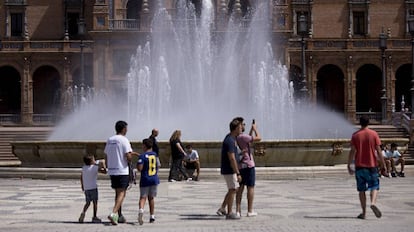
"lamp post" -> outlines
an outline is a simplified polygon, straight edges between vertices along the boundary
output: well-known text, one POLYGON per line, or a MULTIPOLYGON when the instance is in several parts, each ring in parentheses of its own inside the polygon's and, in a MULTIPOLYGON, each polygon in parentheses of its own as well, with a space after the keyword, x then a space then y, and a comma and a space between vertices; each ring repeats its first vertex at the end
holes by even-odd
MULTIPOLYGON (((412 54, 411 75, 411 87, 410 91, 411 95, 411 112, 413 112, 414 108, 414 16, 412 15, 411 15, 408 21, 409 33, 410 31, 411 37, 412 54)), ((412 114, 411 118, 413 116, 412 114)))
POLYGON ((302 72, 302 87, 300 91, 302 92, 302 96, 305 100, 306 99, 308 94, 307 83, 306 71, 305 52, 305 48, 306 44, 305 41, 305 37, 308 33, 308 25, 307 18, 303 12, 299 17, 298 22, 298 34, 301 35, 301 52, 302 72))
POLYGON ((387 47, 387 35, 383 32, 381 32, 379 36, 379 47, 381 51, 382 71, 382 88, 381 92, 382 94, 381 98, 382 108, 382 115, 381 113, 382 119, 382 124, 385 124, 387 121, 387 105, 386 86, 386 68, 385 59, 386 59, 385 55, 385 51, 387 47))
POLYGON ((81 54, 80 61, 81 65, 80 70, 81 74, 80 83, 81 90, 84 86, 84 54, 83 50, 85 46, 85 45, 83 42, 83 38, 85 34, 85 24, 83 12, 84 2, 84 0, 81 0, 80 15, 78 26, 78 34, 80 37, 81 42, 80 43, 80 56, 81 54))

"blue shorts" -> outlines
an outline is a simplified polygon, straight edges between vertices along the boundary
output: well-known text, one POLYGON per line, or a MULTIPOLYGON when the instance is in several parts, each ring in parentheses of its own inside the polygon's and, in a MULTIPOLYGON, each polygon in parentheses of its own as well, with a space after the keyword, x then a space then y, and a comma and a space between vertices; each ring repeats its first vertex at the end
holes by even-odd
POLYGON ((129 175, 112 175, 110 176, 111 182, 111 187, 114 189, 127 189, 129 185, 129 175))
POLYGON ((93 201, 98 201, 98 190, 96 189, 93 189, 89 190, 85 190, 84 192, 85 196, 85 200, 87 203, 93 201))
POLYGON ((377 168, 356 168, 355 177, 356 177, 357 189, 360 192, 364 192, 368 190, 370 191, 375 190, 379 190, 379 177, 377 168))
POLYGON ((249 187, 254 186, 255 186, 255 167, 251 167, 253 168, 244 168, 239 170, 241 175, 242 181, 241 179, 240 185, 244 185, 249 187))

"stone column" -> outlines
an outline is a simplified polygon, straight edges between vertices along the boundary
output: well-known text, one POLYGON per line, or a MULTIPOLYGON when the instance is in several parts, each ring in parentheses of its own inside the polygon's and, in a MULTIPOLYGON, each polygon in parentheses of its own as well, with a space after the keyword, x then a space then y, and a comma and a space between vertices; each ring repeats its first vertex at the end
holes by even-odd
POLYGON ((149 30, 151 26, 151 21, 149 16, 150 10, 148 0, 143 0, 141 9, 142 9, 140 13, 140 28, 145 30, 149 30))
POLYGON ((31 62, 29 57, 24 57, 23 62, 24 67, 23 70, 23 75, 21 83, 21 123, 24 125, 32 125, 33 123, 33 82, 32 77, 30 74, 30 66, 31 62))
POLYGON ((349 55, 346 61, 347 67, 346 71, 346 75, 345 86, 344 85, 345 90, 347 90, 345 97, 346 97, 346 103, 345 107, 346 107, 345 111, 347 112, 347 117, 348 121, 353 122, 357 121, 355 117, 356 113, 356 76, 354 72, 354 65, 353 56, 349 55))

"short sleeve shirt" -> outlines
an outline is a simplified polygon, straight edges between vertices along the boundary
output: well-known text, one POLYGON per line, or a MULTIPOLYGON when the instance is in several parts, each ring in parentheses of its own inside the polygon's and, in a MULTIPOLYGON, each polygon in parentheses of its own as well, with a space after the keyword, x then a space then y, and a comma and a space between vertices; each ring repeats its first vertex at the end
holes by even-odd
POLYGON ((140 155, 137 162, 138 165, 143 165, 143 169, 141 170, 140 187, 145 187, 159 184, 158 170, 157 161, 158 156, 155 152, 151 151, 152 152, 146 152, 140 155))
POLYGON ((232 137, 231 134, 228 134, 225 138, 222 144, 221 157, 221 174, 225 175, 228 174, 233 174, 234 172, 231 166, 230 161, 228 157, 228 153, 230 152, 234 154, 236 157, 237 152, 237 148, 235 138, 232 137))
POLYGON ((95 164, 91 165, 84 165, 82 168, 82 180, 84 188, 84 190, 89 190, 96 189, 97 187, 97 180, 99 165, 99 161, 97 160, 95 164))
POLYGON ((128 162, 126 158, 126 153, 132 152, 132 148, 130 142, 125 136, 121 135, 114 135, 108 139, 104 151, 107 157, 107 161, 108 175, 129 175, 129 169, 128 162))
POLYGON ((239 134, 241 135, 237 136, 237 143, 242 151, 242 155, 241 159, 239 163, 239 168, 245 167, 246 166, 250 168, 254 167, 255 165, 254 159, 252 153, 251 155, 250 143, 253 142, 253 138, 251 135, 245 134, 239 134))
POLYGON ((381 144, 380 139, 376 131, 372 130, 368 128, 364 128, 359 130, 353 134, 351 140, 351 144, 355 147, 356 151, 355 158, 355 167, 365 167, 369 168, 378 166, 377 165, 376 150, 376 146, 379 146, 381 144))

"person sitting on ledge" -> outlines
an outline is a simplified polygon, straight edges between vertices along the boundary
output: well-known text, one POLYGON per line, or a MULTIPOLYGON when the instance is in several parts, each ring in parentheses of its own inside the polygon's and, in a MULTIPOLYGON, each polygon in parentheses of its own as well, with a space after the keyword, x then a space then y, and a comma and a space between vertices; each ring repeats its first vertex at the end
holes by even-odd
POLYGON ((392 143, 391 146, 389 158, 391 165, 392 170, 391 175, 392 177, 396 177, 397 175, 401 177, 405 177, 404 171, 405 161, 402 154, 398 151, 397 147, 398 147, 396 143, 392 143), (400 172, 397 172, 396 167, 400 164, 401 164, 401 168, 400 172))

